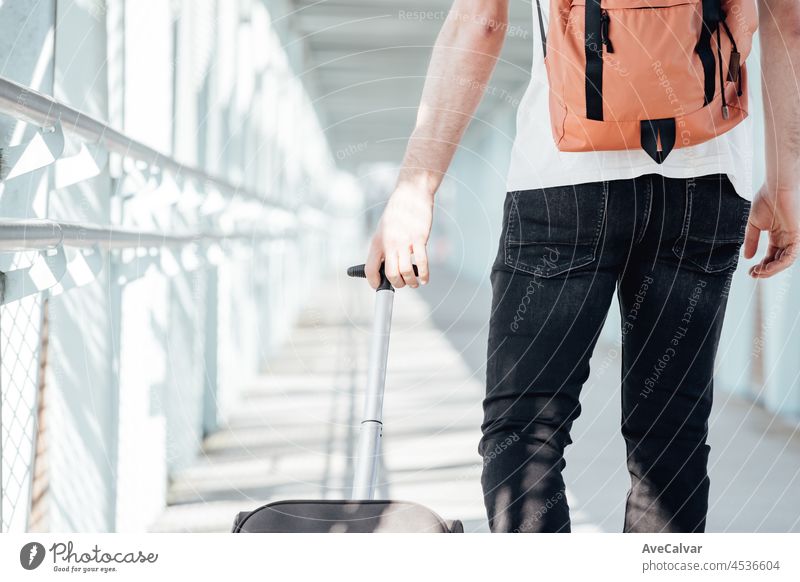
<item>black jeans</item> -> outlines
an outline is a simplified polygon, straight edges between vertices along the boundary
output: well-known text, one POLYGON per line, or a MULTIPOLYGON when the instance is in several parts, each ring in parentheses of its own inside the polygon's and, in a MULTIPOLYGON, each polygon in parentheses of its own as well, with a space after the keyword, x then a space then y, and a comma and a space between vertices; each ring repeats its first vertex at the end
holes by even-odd
POLYGON ((709 494, 707 429, 712 399, 713 369, 731 279, 743 240, 750 203, 737 195, 727 176, 716 175, 674 180, 651 174, 634 179, 507 193, 504 209, 504 224, 497 257, 492 270, 493 301, 489 337, 483 433, 479 449, 484 458, 482 485, 492 532, 570 532, 569 510, 562 475, 565 447, 571 443, 570 428, 580 413, 579 393, 589 374, 589 362, 616 288, 622 320, 622 429, 632 484, 626 500, 624 532, 693 532, 704 531, 709 494))

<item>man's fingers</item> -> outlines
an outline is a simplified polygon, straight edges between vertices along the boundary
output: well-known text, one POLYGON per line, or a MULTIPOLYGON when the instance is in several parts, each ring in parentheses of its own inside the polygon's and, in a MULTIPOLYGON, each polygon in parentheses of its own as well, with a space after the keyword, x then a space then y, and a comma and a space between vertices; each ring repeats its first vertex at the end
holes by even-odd
POLYGON ((426 285, 429 281, 429 269, 425 243, 420 241, 419 243, 415 243, 413 248, 414 260, 418 270, 418 279, 422 285, 426 285))
POLYGON ((374 241, 370 247, 368 256, 365 266, 365 272, 370 285, 375 289, 379 287, 381 281, 380 272, 381 265, 383 265, 385 277, 397 289, 407 286, 415 288, 428 282, 428 262, 424 243, 417 244, 413 250, 411 246, 398 253, 374 241), (414 263, 412 263, 412 249, 414 258, 414 263), (415 263, 418 270, 415 274, 415 263))
POLYGON ((764 256, 756 265, 752 266, 749 272, 750 275, 757 278, 762 274, 766 273, 767 266, 774 260, 779 249, 773 245, 769 245, 764 256))
POLYGON ((379 271, 383 258, 382 252, 381 252, 374 246, 372 246, 365 264, 365 273, 369 284, 373 289, 377 289, 381 280, 379 271))
POLYGON ((778 249, 776 252, 772 253, 751 269, 750 274, 756 278, 769 278, 787 269, 795 262, 797 254, 797 245, 792 245, 782 249, 778 249))
POLYGON ((399 270, 405 284, 406 284, 413 288, 417 288, 419 284, 412 265, 410 251, 405 251, 400 253, 399 258, 399 270))
POLYGON ((386 255, 384 264, 385 274, 390 283, 396 288, 401 288, 405 286, 403 279, 400 275, 399 268, 398 257, 396 253, 391 252, 386 255))
POLYGON ((789 267, 793 263, 785 255, 782 258, 769 261, 763 261, 751 269, 751 275, 755 278, 769 278, 779 273, 789 267))
POLYGON ((744 256, 746 259, 750 259, 754 257, 757 251, 758 247, 761 230, 748 221, 746 231, 744 245, 744 256))

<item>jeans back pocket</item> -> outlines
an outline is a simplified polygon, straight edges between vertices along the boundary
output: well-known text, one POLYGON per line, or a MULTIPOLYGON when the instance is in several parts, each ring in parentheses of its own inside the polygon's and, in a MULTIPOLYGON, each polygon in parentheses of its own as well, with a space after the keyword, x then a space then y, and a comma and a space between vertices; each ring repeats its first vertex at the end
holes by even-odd
POLYGON ((738 263, 740 247, 743 243, 750 207, 750 202, 740 197, 727 176, 720 176, 717 180, 706 177, 687 181, 686 207, 682 231, 672 248, 674 254, 686 267, 705 273, 718 273, 734 268, 738 263))
POLYGON ((598 182, 578 185, 511 192, 506 209, 507 217, 504 236, 504 264, 514 270, 546 278, 564 274, 589 265, 595 261, 601 233, 605 218, 607 195, 607 183, 598 182))

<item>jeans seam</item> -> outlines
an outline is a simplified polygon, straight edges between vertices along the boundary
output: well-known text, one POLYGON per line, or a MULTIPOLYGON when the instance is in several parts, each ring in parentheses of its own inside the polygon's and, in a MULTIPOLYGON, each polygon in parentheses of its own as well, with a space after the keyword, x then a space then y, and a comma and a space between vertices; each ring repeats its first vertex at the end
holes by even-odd
POLYGON ((651 214, 653 195, 653 187, 652 178, 648 178, 646 184, 645 208, 642 227, 639 235, 633 244, 640 244, 644 238, 648 227, 651 214))
POLYGON ((514 214, 519 212, 517 200, 518 192, 511 192, 511 206, 509 210, 509 215, 507 220, 505 237, 503 242, 504 252, 504 263, 510 266, 509 245, 509 241, 512 225, 512 218, 514 214))
POLYGON ((683 252, 678 248, 682 241, 685 249, 688 236, 689 226, 691 220, 692 210, 692 202, 693 194, 688 186, 689 182, 687 182, 686 197, 686 210, 685 208, 683 223, 680 236, 673 245, 672 248, 673 253, 681 260, 683 260, 683 252))

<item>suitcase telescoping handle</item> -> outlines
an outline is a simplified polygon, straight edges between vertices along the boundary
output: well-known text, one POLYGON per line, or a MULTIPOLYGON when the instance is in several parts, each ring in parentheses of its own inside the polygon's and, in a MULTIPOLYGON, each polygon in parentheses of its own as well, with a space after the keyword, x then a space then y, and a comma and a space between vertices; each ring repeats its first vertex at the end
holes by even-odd
MULTIPOLYGON (((373 499, 377 471, 378 459, 381 447, 383 402, 394 293, 395 289, 387 279, 382 265, 380 269, 381 282, 376 291, 376 302, 369 354, 365 404, 360 430, 351 500, 366 500, 373 499)), ((348 268, 347 273, 349 277, 366 278, 365 265, 358 265, 348 268)), ((413 271, 418 274, 416 264, 413 271)))

